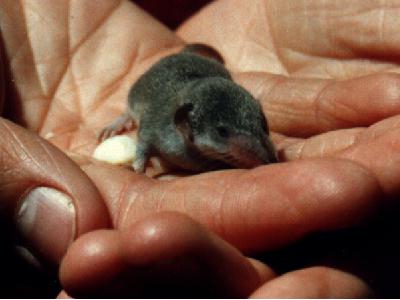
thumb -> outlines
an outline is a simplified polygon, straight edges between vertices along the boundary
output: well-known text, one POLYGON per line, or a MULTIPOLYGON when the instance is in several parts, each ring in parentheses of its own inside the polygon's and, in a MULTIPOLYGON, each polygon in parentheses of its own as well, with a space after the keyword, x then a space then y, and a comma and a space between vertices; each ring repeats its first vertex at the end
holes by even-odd
POLYGON ((0 214, 1 220, 15 225, 16 231, 20 238, 21 246, 42 263, 46 264, 57 265, 60 261, 69 245, 75 238, 83 233, 99 228, 105 228, 108 224, 108 214, 98 191, 90 180, 80 168, 59 150, 38 136, 0 117, 0 190, 0 214))

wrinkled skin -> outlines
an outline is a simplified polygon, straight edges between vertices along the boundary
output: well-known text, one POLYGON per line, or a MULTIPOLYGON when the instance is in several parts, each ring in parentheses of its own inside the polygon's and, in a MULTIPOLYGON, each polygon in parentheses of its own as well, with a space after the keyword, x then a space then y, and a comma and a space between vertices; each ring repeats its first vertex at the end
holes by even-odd
MULTIPOLYGON (((235 248, 247 254, 275 249, 300 239, 309 233, 353 226, 368 217, 384 199, 398 197, 400 182, 400 81, 398 62, 400 54, 399 9, 394 1, 353 1, 344 7, 337 1, 217 1, 193 17, 176 31, 180 38, 127 1, 26 1, 2 0, 0 4, 0 25, 7 69, 5 81, 4 116, 28 130, 1 119, 0 166, 4 172, 0 176, 1 212, 12 216, 21 196, 34 185, 54 187, 70 196, 75 209, 74 229, 64 235, 51 231, 44 237, 24 236, 36 256, 53 264, 59 264, 70 241, 85 233, 110 226, 114 230, 90 232, 72 244, 61 266, 61 282, 71 295, 93 296, 93 286, 100 282, 106 296, 120 290, 127 296, 146 295, 146 289, 132 290, 121 288, 131 285, 124 272, 141 275, 144 268, 154 275, 143 286, 158 285, 172 273, 170 267, 157 264, 161 253, 173 260, 186 255, 177 279, 193 274, 194 287, 191 291, 203 291, 209 283, 202 276, 202 271, 212 275, 220 286, 210 288, 212 295, 224 296, 285 297, 367 297, 370 291, 358 277, 327 267, 304 268, 276 277, 266 265, 245 258, 235 248), (141 176, 123 168, 96 164, 90 160, 90 154, 96 145, 96 134, 108 123, 125 110, 127 91, 134 80, 160 58, 177 51, 183 44, 187 42, 205 42, 219 50, 236 79, 260 100, 267 115, 280 156, 286 163, 261 167, 251 170, 231 170, 160 181, 141 176), (238 275, 228 278, 220 275, 212 254, 229 262, 228 274, 238 275), (207 265, 194 273, 192 264, 200 255, 207 265), (168 248, 164 236, 175 236, 175 247, 168 248), (57 235, 59 247, 49 247, 49 241, 57 235), (83 263, 87 266, 82 274, 75 270, 83 263), (130 234, 144 237, 136 243, 130 234), (183 213, 157 213, 171 210, 183 213), (235 289, 243 280, 248 283, 235 289), (176 235, 178 227, 184 232, 176 235)), ((175 293, 164 286, 166 295, 175 293)))

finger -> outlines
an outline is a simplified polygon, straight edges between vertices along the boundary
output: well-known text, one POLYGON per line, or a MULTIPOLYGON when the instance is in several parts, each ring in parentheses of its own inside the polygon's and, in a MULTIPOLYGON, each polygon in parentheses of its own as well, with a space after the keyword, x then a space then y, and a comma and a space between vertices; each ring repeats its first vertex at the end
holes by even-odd
POLYGON ((400 192, 398 183, 400 179, 400 166, 398 162, 399 158, 400 142, 399 136, 400 130, 400 116, 394 116, 367 128, 361 128, 335 131, 316 136, 309 139, 296 141, 281 150, 281 157, 289 160, 302 158, 325 157, 333 156, 350 159, 362 165, 368 169, 376 176, 387 195, 394 196, 400 192))
POLYGON ((322 299, 327 298, 366 298, 371 297, 372 293, 368 286, 360 279, 348 273, 325 267, 314 267, 290 272, 268 282, 254 292, 250 298, 273 298, 277 299, 284 298, 318 298, 322 299))
MULTIPOLYGON (((398 6, 377 0, 356 2, 344 7, 341 2, 326 3, 318 1, 302 1, 298 2, 282 1, 273 2, 273 5, 267 8, 271 22, 271 28, 276 36, 280 37, 279 41, 280 45, 295 52, 297 51, 323 57, 357 58, 361 57, 365 58, 397 61, 399 57, 400 46, 400 36, 396 28, 400 26, 398 6), (280 16, 284 17, 286 22, 281 22, 280 16)), ((269 1, 263 1, 267 7, 269 1)))
POLYGON ((398 61, 400 50, 399 44, 400 35, 396 30, 399 26, 399 14, 397 6, 377 0, 354 2, 344 7, 342 2, 300 1, 268 1, 262 0, 253 2, 241 1, 215 1, 183 24, 179 29, 178 34, 188 41, 208 43, 226 54, 230 63, 238 68, 248 70, 271 70, 275 73, 284 73, 286 68, 296 70, 306 67, 310 67, 324 59, 328 61, 333 58, 347 59, 364 58, 386 61, 398 61), (221 19, 221 11, 225 13, 221 19))
MULTIPOLYGON (((70 248, 61 266, 60 273, 61 281, 67 293, 76 297, 156 297, 241 297, 247 297, 254 289, 262 284, 261 277, 251 263, 234 248, 186 216, 177 213, 167 212, 150 216, 134 224, 121 232, 115 230, 111 231, 100 231, 89 233, 78 240, 70 248)), ((269 279, 274 275, 270 270, 269 279)))
POLYGON ((343 128, 351 128, 371 125, 377 122, 400 113, 400 74, 382 74, 372 75, 341 81, 329 80, 292 78, 261 73, 249 73, 235 76, 238 82, 251 91, 255 98, 259 99, 268 118, 271 130, 291 136, 298 136, 305 137, 320 133, 343 128))
POLYGON ((288 138, 289 142, 287 143, 282 142, 282 147, 277 146, 281 160, 284 161, 288 161, 297 159, 330 157, 343 150, 344 150, 358 142, 367 128, 353 128, 351 129, 344 129, 332 131, 317 135, 307 139, 299 139, 295 140, 288 138))
POLYGON ((380 187, 374 176, 364 168, 350 161, 337 159, 308 160, 264 166, 251 170, 234 170, 214 172, 167 181, 159 181, 141 176, 127 170, 92 165, 85 170, 98 187, 109 208, 115 227, 124 228, 141 218, 156 211, 172 210, 184 212, 208 227, 233 245, 244 251, 265 250, 289 243, 311 232, 341 228, 355 224, 368 215, 377 204, 377 199, 382 197, 380 187))
POLYGON ((0 119, 0 169, 0 212, 2 216, 15 223, 22 239, 22 246, 26 247, 31 254, 44 263, 58 264, 68 246, 75 238, 85 232, 108 226, 108 215, 101 197, 96 188, 83 171, 56 148, 37 136, 6 120, 0 119))
POLYGON ((353 160, 370 170, 376 177, 379 181, 386 194, 394 197, 400 193, 400 187, 399 183, 400 177, 400 151, 400 141, 399 137, 400 131, 400 118, 397 116, 384 121, 376 125, 365 131, 358 140, 358 142, 338 153, 336 156, 353 160))
MULTIPOLYGON (((397 130, 400 128, 400 117, 395 116, 379 122, 367 128, 358 128, 338 130, 325 133, 306 139, 295 139, 282 136, 275 138, 274 134, 272 137, 277 143, 277 147, 280 151, 282 156, 285 160, 291 160, 303 158, 318 158, 330 156, 340 153, 343 150, 345 150, 352 146, 356 147, 361 144, 368 142, 375 141, 376 138, 397 130)), ((384 148, 386 145, 379 143, 377 143, 378 148, 384 148)), ((381 151, 377 150, 377 158, 384 158, 379 154, 381 151)))

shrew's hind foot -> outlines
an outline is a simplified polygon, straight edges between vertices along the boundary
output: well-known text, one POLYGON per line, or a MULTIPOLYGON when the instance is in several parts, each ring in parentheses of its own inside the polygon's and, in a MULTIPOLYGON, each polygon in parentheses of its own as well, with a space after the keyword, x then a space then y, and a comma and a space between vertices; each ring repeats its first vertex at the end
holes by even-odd
POLYGON ((100 133, 97 139, 101 142, 108 138, 121 134, 127 131, 131 130, 135 127, 135 123, 133 119, 130 115, 129 113, 125 113, 116 119, 110 124, 103 129, 100 133))

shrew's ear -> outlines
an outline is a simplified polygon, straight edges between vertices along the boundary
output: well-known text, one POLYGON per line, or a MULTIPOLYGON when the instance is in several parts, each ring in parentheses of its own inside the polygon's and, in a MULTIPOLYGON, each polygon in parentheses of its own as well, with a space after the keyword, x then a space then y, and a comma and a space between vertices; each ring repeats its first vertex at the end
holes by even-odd
POLYGON ((186 103, 179 107, 175 113, 174 122, 176 127, 187 141, 193 142, 193 134, 192 129, 190 125, 189 114, 193 109, 193 104, 191 103, 186 103))

